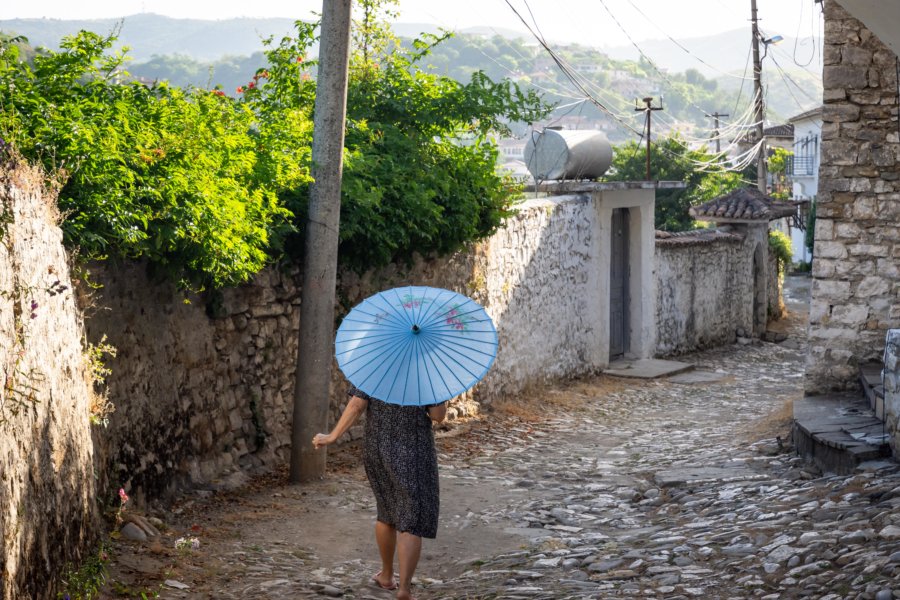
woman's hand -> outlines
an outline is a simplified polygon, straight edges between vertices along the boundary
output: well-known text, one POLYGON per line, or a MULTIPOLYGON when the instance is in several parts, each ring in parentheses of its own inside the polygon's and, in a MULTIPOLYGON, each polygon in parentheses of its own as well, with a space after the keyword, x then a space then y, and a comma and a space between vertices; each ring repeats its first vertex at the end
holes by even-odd
POLYGON ((449 401, 448 401, 435 406, 430 406, 428 409, 428 414, 431 420, 436 423, 442 423, 446 417, 449 401))
POLYGON ((312 443, 315 449, 318 449, 324 446, 331 444, 335 441, 334 437, 330 434, 325 434, 319 433, 314 436, 312 443))

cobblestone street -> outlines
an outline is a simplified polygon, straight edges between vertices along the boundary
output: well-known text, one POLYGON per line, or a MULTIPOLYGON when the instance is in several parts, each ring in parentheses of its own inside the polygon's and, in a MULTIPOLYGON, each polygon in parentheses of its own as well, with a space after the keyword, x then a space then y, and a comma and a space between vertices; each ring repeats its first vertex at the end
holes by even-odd
MULTIPOLYGON (((805 355, 803 303, 789 296, 788 341, 735 345, 680 357, 697 370, 667 379, 647 381, 598 377, 534 392, 498 407, 495 414, 439 434, 443 519, 437 541, 426 540, 414 594, 420 599, 453 598, 807 598, 887 600, 900 597, 900 470, 893 461, 869 463, 848 476, 823 475, 794 455, 789 445, 790 401, 801 396, 805 355)), ((372 533, 374 506, 353 446, 334 452, 325 482, 293 488, 278 480, 249 492, 193 496, 158 515, 168 528, 161 543, 138 547, 119 541, 113 575, 122 591, 157 585, 161 598, 310 598, 386 599, 392 596, 367 584, 378 564, 372 533), (202 541, 199 550, 174 552, 171 540, 192 532, 202 541)), ((802 299, 804 281, 792 281, 789 291, 802 299)))

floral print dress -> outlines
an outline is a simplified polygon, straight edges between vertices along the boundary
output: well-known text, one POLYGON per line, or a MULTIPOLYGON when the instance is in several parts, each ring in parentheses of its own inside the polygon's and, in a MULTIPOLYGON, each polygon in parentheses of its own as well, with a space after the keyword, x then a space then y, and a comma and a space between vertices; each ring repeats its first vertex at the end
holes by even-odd
POLYGON ((437 459, 431 421, 425 406, 404 406, 386 403, 352 387, 347 394, 368 400, 365 429, 364 462, 366 474, 376 500, 378 520, 393 527, 398 531, 426 538, 436 538, 439 512, 439 492, 437 459))

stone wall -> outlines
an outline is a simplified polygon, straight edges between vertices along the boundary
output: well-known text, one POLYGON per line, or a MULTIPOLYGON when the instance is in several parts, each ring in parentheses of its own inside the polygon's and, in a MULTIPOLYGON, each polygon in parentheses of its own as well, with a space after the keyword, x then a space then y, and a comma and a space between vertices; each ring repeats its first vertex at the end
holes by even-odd
MULTIPOLYGON (((270 267, 247 285, 210 297, 186 297, 170 285, 150 280, 140 263, 97 265, 92 278, 103 285, 94 298, 95 308, 86 321, 90 339, 99 340, 104 334, 119 351, 108 386, 116 411, 98 444, 110 488, 125 487, 138 502, 184 485, 227 486, 241 483, 248 472, 284 465, 289 459, 294 378, 299 324, 299 272, 270 267)), ((500 341, 497 358, 485 380, 451 408, 451 414, 472 410, 472 401, 487 403, 498 397, 515 394, 535 383, 596 372, 597 309, 602 291, 596 276, 598 256, 597 211, 590 195, 569 195, 530 201, 494 236, 468 250, 440 260, 418 260, 408 266, 394 266, 360 275, 341 273, 337 296, 336 321, 353 306, 376 291, 409 284, 443 287, 469 295, 484 306, 497 324, 500 341)), ((723 234, 713 244, 661 247, 658 268, 660 310, 656 319, 666 327, 657 355, 735 341, 735 330, 752 328, 752 258, 760 236, 723 234)), ((346 382, 335 367, 331 406, 333 422, 345 401, 346 382)))
MULTIPOLYGON (((269 268, 249 284, 214 297, 186 297, 170 285, 150 280, 141 264, 95 265, 92 278, 103 286, 94 296, 95 307, 86 322, 90 340, 99 340, 104 334, 118 350, 108 391, 117 408, 99 444, 110 488, 125 487, 138 502, 183 485, 228 485, 242 482, 245 472, 284 464, 289 458, 294 378, 299 322, 299 272, 269 268)), ((595 212, 588 196, 566 196, 528 202, 497 235, 467 251, 435 261, 418 260, 408 267, 393 266, 359 276, 345 272, 339 280, 337 317, 375 291, 408 284, 444 287, 467 294, 484 305, 496 323, 500 339, 497 359, 485 380, 468 397, 484 402, 505 394, 513 394, 538 381, 587 373, 595 368, 588 359, 597 286, 590 283, 590 265, 596 254, 592 231, 595 212)), ((332 402, 333 420, 343 406, 345 383, 336 368, 332 402)), ((458 402, 451 412, 468 411, 467 402, 458 402)))
POLYGON ((884 406, 884 417, 890 436, 890 444, 894 456, 900 457, 900 329, 890 329, 887 334, 883 360, 884 364, 883 372, 884 406))
POLYGON ((895 54, 833 0, 825 4, 823 141, 816 223, 806 389, 810 393, 856 386, 857 364, 882 357, 886 329, 900 325, 900 169, 898 163, 897 83, 895 54))
POLYGON ((753 256, 760 239, 759 234, 749 235, 745 229, 731 233, 658 234, 656 250, 657 306, 657 356, 680 354, 701 348, 733 343, 740 332, 749 338, 753 330, 753 297, 754 291, 753 256))
POLYGON ((0 365, 3 385, 0 389, 0 598, 38 600, 53 597, 61 566, 82 561, 94 540, 97 527, 90 417, 91 385, 81 343, 82 334, 60 230, 56 223, 54 196, 42 190, 43 174, 8 163, 0 166, 0 365))

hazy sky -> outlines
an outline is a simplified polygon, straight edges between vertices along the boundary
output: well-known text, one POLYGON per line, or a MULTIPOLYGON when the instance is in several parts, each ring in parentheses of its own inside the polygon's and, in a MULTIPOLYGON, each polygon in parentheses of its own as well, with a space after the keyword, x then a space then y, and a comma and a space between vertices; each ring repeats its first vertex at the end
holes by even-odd
MULTIPOLYGON (((629 43, 622 29, 626 30, 635 41, 664 38, 669 35, 678 39, 707 35, 749 26, 750 0, 527 0, 509 0, 511 4, 530 22, 529 9, 545 38, 599 46, 620 45, 629 43), (610 12, 621 24, 621 29, 610 16, 610 12)), ((235 17, 288 17, 305 19, 322 10, 322 0, 118 0, 4 0, 0 5, 0 19, 45 17, 62 19, 120 17, 141 12, 148 12, 183 18, 221 19, 235 17)), ((451 30, 473 26, 484 25, 524 30, 523 26, 505 0, 399 0, 400 21, 433 23, 451 30)), ((766 34, 805 37, 814 29, 819 32, 819 6, 812 0, 758 0, 760 23, 766 34)))

